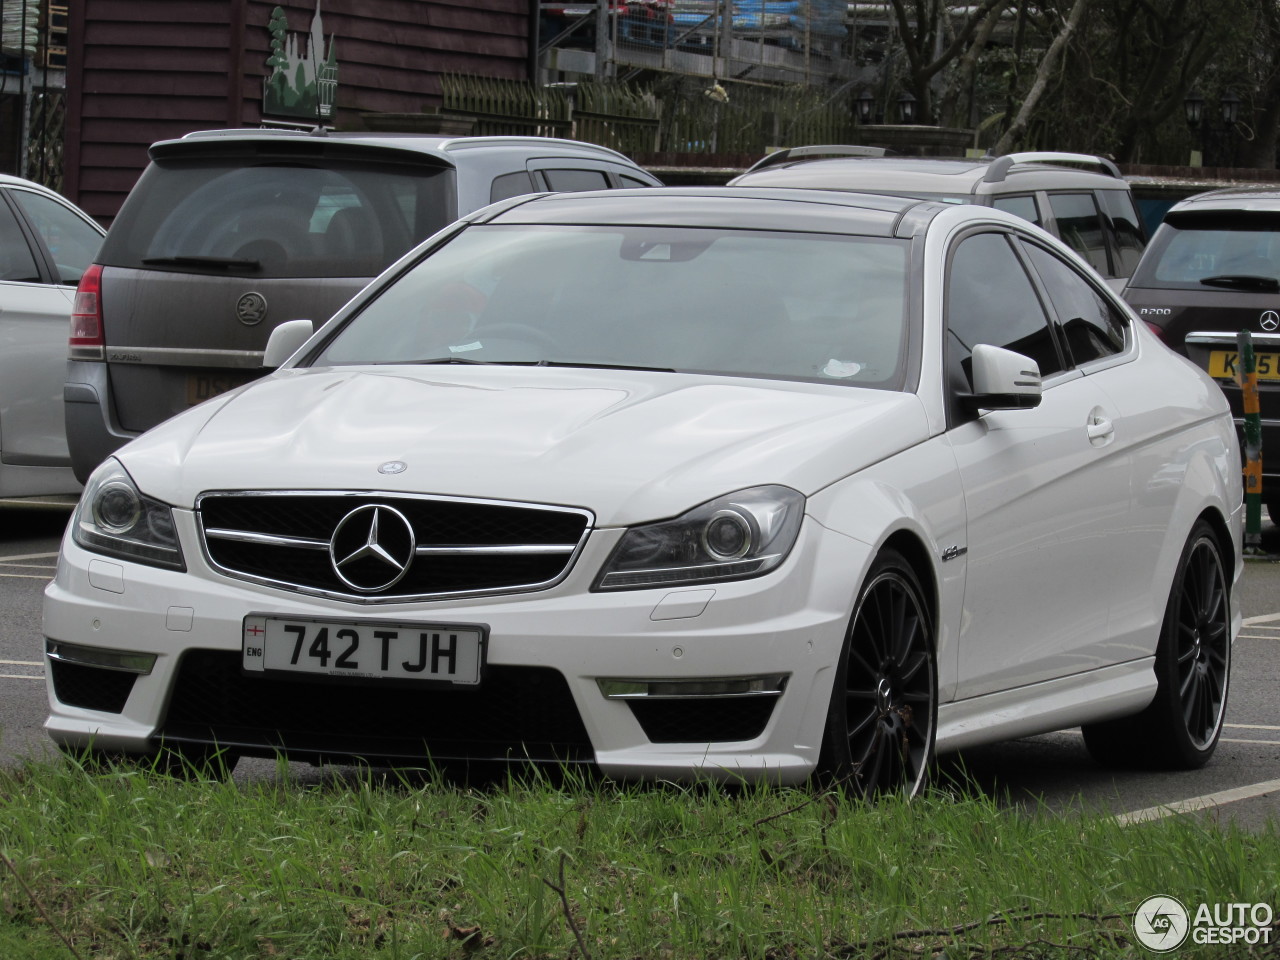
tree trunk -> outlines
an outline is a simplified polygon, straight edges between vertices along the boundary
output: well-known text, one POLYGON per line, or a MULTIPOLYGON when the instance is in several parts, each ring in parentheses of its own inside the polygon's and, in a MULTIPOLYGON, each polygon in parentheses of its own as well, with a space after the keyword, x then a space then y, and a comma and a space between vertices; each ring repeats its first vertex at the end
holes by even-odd
POLYGON ((1007 153, 1025 130, 1035 107, 1048 85, 1050 76, 1056 70, 1066 46, 1088 7, 1090 0, 1076 0, 1062 29, 1054 39, 1037 68, 1036 77, 1014 120, 991 151, 996 155, 1007 153))

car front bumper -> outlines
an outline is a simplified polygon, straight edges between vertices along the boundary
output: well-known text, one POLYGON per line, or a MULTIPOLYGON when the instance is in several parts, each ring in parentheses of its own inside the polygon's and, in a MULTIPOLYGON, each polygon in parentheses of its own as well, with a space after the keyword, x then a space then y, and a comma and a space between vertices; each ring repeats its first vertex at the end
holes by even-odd
POLYGON ((199 550, 194 514, 174 511, 189 570, 181 573, 99 556, 65 540, 55 580, 47 587, 44 613, 51 738, 68 748, 153 752, 159 741, 214 742, 250 755, 284 754, 311 762, 356 758, 400 764, 465 758, 594 762, 607 775, 626 778, 766 778, 786 783, 804 780, 817 766, 835 669, 857 589, 870 558, 870 547, 807 520, 787 563, 762 578, 710 585, 592 593, 588 587, 616 542, 619 531, 595 531, 569 577, 551 589, 532 594, 410 604, 369 605, 315 598, 232 579, 211 569, 199 550), (249 675, 239 668, 246 615, 484 625, 488 629, 484 676, 475 688, 440 690, 387 681, 249 675))

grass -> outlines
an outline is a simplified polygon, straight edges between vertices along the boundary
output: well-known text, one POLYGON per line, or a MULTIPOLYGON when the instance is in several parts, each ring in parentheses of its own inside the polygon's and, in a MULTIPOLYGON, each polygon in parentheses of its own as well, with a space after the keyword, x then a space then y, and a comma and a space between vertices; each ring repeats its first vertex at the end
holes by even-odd
MULTIPOLYGON (((916 801, 863 804, 831 793, 763 787, 617 785, 574 777, 509 779, 477 788, 427 776, 331 778, 307 786, 292 781, 284 764, 274 780, 249 784, 185 781, 123 766, 97 773, 52 761, 0 770, 0 956, 8 960, 263 958, 638 958, 1013 957, 1024 958, 1152 956, 1134 944, 1129 918, 1143 898, 1162 892, 1186 903, 1276 901, 1280 885, 1280 836, 1274 826, 1256 835, 1183 817, 1123 827, 1108 817, 1005 809, 989 796, 937 793, 916 801)), ((1188 945, 1177 956, 1233 957, 1227 948, 1188 945)))

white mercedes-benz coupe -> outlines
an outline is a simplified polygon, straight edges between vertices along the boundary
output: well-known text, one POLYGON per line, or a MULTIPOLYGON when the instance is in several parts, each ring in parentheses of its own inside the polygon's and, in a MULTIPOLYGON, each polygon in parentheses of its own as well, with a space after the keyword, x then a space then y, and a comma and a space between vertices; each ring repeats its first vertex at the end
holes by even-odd
POLYGON ((589 764, 614 777, 803 780, 820 772, 866 794, 920 791, 936 753, 1078 725, 1101 763, 1196 767, 1213 754, 1225 713, 1241 559, 1242 465, 1228 405, 1213 380, 1161 344, 1069 249, 1029 223, 991 208, 813 190, 688 188, 516 197, 465 218, 406 255, 319 329, 298 320, 276 330, 263 358, 273 375, 201 403, 125 446, 93 473, 66 537, 44 611, 51 737, 65 750, 228 765, 241 755, 415 766, 458 759, 589 764))

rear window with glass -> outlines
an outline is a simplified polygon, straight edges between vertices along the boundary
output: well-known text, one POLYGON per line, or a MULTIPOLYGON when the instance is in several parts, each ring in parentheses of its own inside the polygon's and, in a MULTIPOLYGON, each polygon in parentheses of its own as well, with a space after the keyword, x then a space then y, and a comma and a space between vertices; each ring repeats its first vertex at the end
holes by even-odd
POLYGON ((1280 277, 1280 214, 1252 214, 1231 213, 1206 215, 1172 215, 1160 226, 1132 282, 1134 286, 1150 288, 1207 289, 1238 286, 1243 288, 1248 278, 1257 278, 1259 285, 1271 288, 1280 277), (1223 278, 1237 278, 1233 283, 1223 278))
POLYGON ((290 161, 273 162, 228 160, 156 161, 144 173, 114 223, 99 259, 106 265, 203 272, 220 272, 272 278, 372 277, 421 240, 456 218, 452 170, 380 164, 337 163, 324 166, 290 161))

